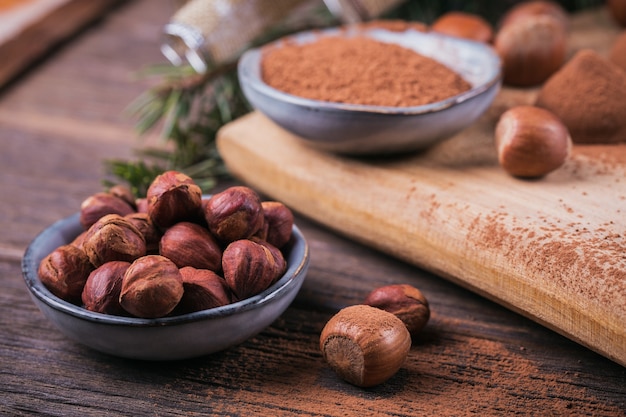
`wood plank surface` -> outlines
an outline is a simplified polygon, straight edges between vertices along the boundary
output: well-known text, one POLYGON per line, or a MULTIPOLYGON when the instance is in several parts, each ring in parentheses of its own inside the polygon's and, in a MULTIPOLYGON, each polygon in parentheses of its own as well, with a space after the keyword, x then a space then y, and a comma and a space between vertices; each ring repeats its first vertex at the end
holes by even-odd
MULTIPOLYGON (((575 146, 571 158, 563 168, 541 180, 525 181, 508 176, 498 165, 493 136, 494 126, 503 111, 515 105, 533 103, 538 89, 515 89, 504 87, 486 114, 470 128, 424 152, 387 158, 350 158, 316 151, 257 112, 225 127, 221 132, 219 148, 230 169, 237 177, 321 223, 356 240, 445 277, 549 327, 621 364, 626 365, 626 242, 623 217, 626 198, 626 145, 575 146)), ((619 30, 602 11, 574 19, 571 36, 572 54, 583 46, 605 53, 619 30)))
POLYGON ((91 21, 102 15, 103 12, 117 5, 121 0, 14 0, 0 4, 0 62, 0 87, 9 80, 60 42, 64 40, 91 21))
POLYGON ((20 263, 24 249, 37 233, 55 221, 76 212, 82 199, 102 189, 103 161, 112 158, 134 158, 133 150, 156 138, 138 139, 123 111, 130 101, 145 89, 148 83, 135 79, 135 72, 149 63, 164 62, 159 51, 160 31, 172 12, 170 0, 144 0, 127 3, 65 45, 63 49, 22 76, 0 95, 0 322, 0 415, 14 416, 266 416, 409 416, 522 415, 625 416, 626 412, 626 368, 571 341, 487 299, 424 270, 349 239, 298 213, 296 221, 308 240, 312 255, 310 271, 296 300, 282 316, 258 336, 221 353, 186 361, 147 363, 103 355, 67 339, 35 308, 21 276, 20 263), (339 308, 360 302, 372 288, 390 283, 409 283, 421 289, 431 304, 432 318, 420 337, 415 340, 406 364, 389 382, 371 389, 360 389, 340 381, 324 362, 318 348, 320 330, 339 308))

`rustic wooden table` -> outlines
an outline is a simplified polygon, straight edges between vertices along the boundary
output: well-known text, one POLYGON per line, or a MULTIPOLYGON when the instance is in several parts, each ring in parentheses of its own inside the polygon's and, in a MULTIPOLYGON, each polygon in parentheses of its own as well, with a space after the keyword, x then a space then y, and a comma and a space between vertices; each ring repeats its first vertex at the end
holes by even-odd
POLYGON ((176 362, 154 363, 126 360, 100 354, 67 339, 46 320, 31 300, 21 276, 20 262, 24 250, 37 233, 53 222, 75 212, 85 197, 101 189, 104 159, 133 157, 133 149, 146 145, 144 140, 137 138, 122 109, 147 86, 132 75, 146 64, 163 61, 158 50, 160 30, 172 11, 170 3, 141 0, 117 8, 8 85, 0 94, 0 341, 0 415, 122 415, 387 415, 402 416, 425 415, 626 415, 626 369, 553 332, 502 307, 431 274, 351 242, 300 216, 297 221, 309 241, 312 257, 310 270, 301 291, 289 309, 265 331, 239 346, 211 356, 176 362), (325 364, 317 346, 322 325, 341 307, 357 303, 375 286, 404 282, 419 287, 430 301, 433 315, 423 334, 415 341, 406 364, 387 384, 363 390, 342 382, 325 364))

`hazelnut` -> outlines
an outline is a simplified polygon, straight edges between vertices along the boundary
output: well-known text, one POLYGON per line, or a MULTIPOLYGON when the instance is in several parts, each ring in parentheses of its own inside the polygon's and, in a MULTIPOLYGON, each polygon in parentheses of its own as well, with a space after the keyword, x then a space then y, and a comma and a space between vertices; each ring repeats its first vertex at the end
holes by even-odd
POLYGON ((182 277, 177 266, 167 258, 159 255, 147 255, 134 261, 128 268, 123 277, 120 298, 120 305, 129 313, 140 318, 156 318, 163 317, 171 313, 182 298, 184 290, 182 277))
POLYGON ((225 281, 233 293, 235 299, 241 300, 257 294, 265 290, 280 277, 279 270, 275 256, 267 246, 246 239, 242 239, 231 243, 225 248, 222 258, 222 267, 225 281))
POLYGON ((137 212, 124 216, 124 219, 128 221, 137 228, 144 238, 146 245, 146 254, 158 254, 161 235, 160 231, 156 227, 147 213, 143 212, 137 212))
POLYGON ((342 309, 328 321, 321 333, 320 340, 320 348, 324 358, 330 366, 341 378, 354 385, 361 387, 370 387, 383 383, 394 375, 401 367, 405 361, 411 346, 411 337, 406 327, 401 320, 389 312, 373 307, 365 305, 356 305, 342 309))
POLYGON ((135 205, 137 208, 137 212, 140 213, 148 213, 148 202, 147 198, 139 198, 135 200, 135 205))
POLYGON ((201 209, 202 193, 200 187, 196 185, 192 178, 182 173, 175 171, 168 171, 155 178, 147 190, 148 212, 153 222, 158 228, 165 229, 180 221, 193 221, 201 218, 202 211, 201 209))
POLYGON ((527 20, 532 19, 538 16, 548 16, 556 20, 566 31, 569 30, 570 24, 569 16, 566 10, 559 4, 553 1, 545 1, 538 0, 534 1, 527 1, 521 2, 513 6, 505 13, 500 21, 499 27, 502 27, 520 20, 527 20))
POLYGON ((83 247, 92 264, 97 267, 107 262, 117 260, 130 262, 146 254, 146 245, 145 240, 142 234, 131 222, 116 214, 109 214, 101 218, 93 225, 88 230, 83 243, 83 247))
POLYGON ((265 240, 254 237, 250 238, 250 240, 263 246, 269 250, 272 255, 274 259, 274 273, 277 279, 282 276, 285 272, 287 268, 287 264, 282 252, 275 246, 265 240))
POLYGON ((184 291, 183 296, 175 310, 175 314, 184 314, 227 305, 231 302, 231 293, 223 278, 211 270, 199 269, 191 267, 184 267, 179 270, 182 276, 184 291))
POLYGON ((363 304, 382 309, 396 315, 405 325, 412 336, 416 336, 424 327, 427 323, 430 317, 430 308, 427 300, 421 292, 416 288, 407 284, 398 284, 380 287, 373 290, 365 299, 363 304))
POLYGON ((173 261, 179 268, 190 266, 200 269, 207 269, 215 271, 221 271, 221 263, 222 251, 218 243, 209 231, 209 230, 197 224, 189 222, 180 222, 167 229, 160 240, 159 253, 173 261))
POLYGON ((523 87, 535 86, 543 82, 560 68, 565 63, 567 48, 567 32, 557 20, 547 15, 543 15, 528 19, 517 20, 502 27, 495 36, 494 47, 502 61, 503 80, 506 84, 523 87))
POLYGON ((130 264, 129 262, 119 261, 112 261, 104 264, 90 273, 82 292, 82 301, 85 309, 103 314, 122 315, 126 312, 121 306, 119 300, 122 284, 123 277, 130 264))
POLYGON ((618 24, 622 26, 626 26, 626 0, 607 0, 607 6, 610 14, 618 24))
POLYGON ((246 239, 254 235, 262 228, 264 221, 264 216, 260 198, 258 194, 253 190, 244 186, 233 186, 219 193, 215 194, 206 202, 205 209, 205 215, 206 221, 210 230, 217 239, 224 243, 229 243, 241 239, 246 239))
POLYGON ((519 177, 541 177, 555 170, 564 164, 569 155, 572 144, 568 130, 558 117, 547 110, 532 106, 517 106, 506 111, 500 118, 496 125, 495 134, 496 146, 500 165, 511 175, 519 177))
POLYGON ((90 196, 81 203, 80 212, 80 222, 84 229, 88 229, 92 225, 99 219, 105 215, 110 214, 116 214, 123 216, 135 212, 134 208, 124 200, 112 194, 102 192, 90 196))
POLYGON ((281 202, 273 201, 262 201, 262 206, 267 231, 266 234, 265 240, 279 249, 288 243, 291 237, 294 220, 294 216, 290 209, 281 202))
POLYGON ((124 201, 136 211, 136 199, 134 195, 131 190, 127 187, 123 185, 115 185, 109 188, 108 193, 117 197, 124 201))
POLYGON ((64 245, 59 247, 42 259, 38 268, 38 274, 45 287, 56 296, 66 301, 77 304, 80 303, 82 291, 90 273, 93 269, 86 253, 81 249, 72 245, 64 245))
POLYGON ((479 16, 474 14, 456 11, 452 11, 442 15, 432 23, 431 29, 436 32, 448 35, 472 40, 487 43, 491 42, 493 35, 493 31, 492 27, 486 20, 479 16))

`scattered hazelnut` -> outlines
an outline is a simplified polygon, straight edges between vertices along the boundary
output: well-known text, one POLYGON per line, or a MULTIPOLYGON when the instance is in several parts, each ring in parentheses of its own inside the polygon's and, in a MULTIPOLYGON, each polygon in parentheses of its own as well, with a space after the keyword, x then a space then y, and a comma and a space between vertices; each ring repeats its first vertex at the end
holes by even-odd
POLYGON ((532 0, 518 3, 512 7, 505 13, 500 21, 499 27, 502 27, 520 20, 528 20, 540 16, 548 16, 556 20, 566 31, 569 30, 570 24, 570 19, 568 13, 560 4, 553 1, 532 0))
POLYGON ((147 190, 148 212, 153 222, 158 228, 165 229, 180 221, 192 221, 201 218, 201 207, 202 193, 200 187, 196 185, 192 178, 182 173, 174 171, 168 171, 155 178, 147 190))
POLYGON ((607 6, 611 15, 615 20, 619 24, 626 27, 626 0, 607 0, 607 6))
POLYGON ((558 117, 547 110, 532 106, 517 106, 506 111, 500 118, 496 125, 495 134, 496 145, 500 165, 511 175, 519 177, 541 177, 555 170, 563 165, 569 155, 572 144, 568 130, 558 117))
POLYGON ((119 315, 123 315, 126 311, 121 307, 119 299, 122 285, 123 276, 130 265, 130 262, 118 261, 112 261, 104 264, 90 273, 84 286, 82 293, 82 300, 84 308, 88 310, 105 314, 119 315))
POLYGON ((401 367, 405 361, 411 346, 411 336, 402 321, 393 314, 377 308, 365 305, 356 305, 342 309, 328 321, 321 333, 320 340, 320 348, 324 358, 330 366, 341 378, 354 385, 361 387, 370 387, 383 383, 394 375, 401 367))
POLYGON ((194 223, 188 222, 179 222, 166 230, 160 241, 160 255, 167 257, 180 268, 187 266, 191 266, 199 269, 208 269, 214 271, 220 271, 222 251, 218 243, 209 231, 204 227, 194 223))
POLYGON ((233 186, 219 193, 215 194, 206 202, 205 211, 205 217, 210 230, 221 242, 226 243, 232 242, 241 239, 246 239, 254 235, 262 228, 264 220, 263 209, 259 195, 253 190, 248 187, 242 186, 233 186))
POLYGON ((88 230, 83 242, 83 247, 92 264, 97 267, 107 262, 117 260, 130 262, 146 254, 146 245, 145 240, 142 234, 132 223, 120 216, 115 214, 110 214, 102 217, 93 225, 88 230))
POLYGON ((412 337, 416 336, 424 327, 427 323, 430 317, 430 310, 428 301, 418 289, 408 284, 398 284, 380 287, 373 290, 365 299, 363 304, 382 309, 395 315, 404 323, 412 337))
POLYGON ((474 14, 456 11, 452 11, 442 15, 432 23, 431 29, 436 32, 448 35, 472 40, 487 43, 491 42, 493 35, 493 30, 491 25, 486 20, 479 16, 474 14))
POLYGON ((502 27, 495 36, 494 47, 502 61, 503 81, 507 84, 522 87, 534 86, 542 83, 562 66, 566 59, 567 45, 567 32, 557 20, 547 15, 542 15, 527 19, 516 20, 502 27))
POLYGON ((124 274, 120 296, 120 305, 129 313, 140 318, 156 318, 163 317, 171 313, 182 298, 184 290, 182 277, 177 266, 167 258, 159 255, 147 255, 134 261, 128 268, 124 274))
POLYGON ((276 264, 276 260, 271 250, 264 245, 245 239, 230 243, 225 249, 222 256, 222 270, 227 284, 233 293, 235 299, 241 300, 257 294, 268 288, 280 275, 278 274, 279 268, 276 264))
POLYGON ((81 249, 72 245, 63 245, 54 250, 41 261, 38 270, 38 274, 41 281, 48 290, 58 297, 66 301, 77 304, 80 303, 83 288, 93 267, 89 261, 87 254, 81 249))
POLYGON ((265 222, 267 229, 265 240, 280 249, 281 248, 288 243, 291 237, 294 220, 294 216, 290 209, 281 202, 273 201, 264 201, 262 204, 265 222))
POLYGON ((183 296, 175 310, 175 314, 184 314, 227 305, 231 302, 231 293, 223 278, 211 270, 199 269, 191 267, 184 267, 179 270, 182 276, 184 291, 183 296))
POLYGON ((99 219, 105 215, 110 214, 116 214, 123 216, 135 212, 134 208, 124 200, 112 194, 101 192, 90 196, 81 203, 80 212, 80 222, 84 229, 88 229, 92 225, 99 219))

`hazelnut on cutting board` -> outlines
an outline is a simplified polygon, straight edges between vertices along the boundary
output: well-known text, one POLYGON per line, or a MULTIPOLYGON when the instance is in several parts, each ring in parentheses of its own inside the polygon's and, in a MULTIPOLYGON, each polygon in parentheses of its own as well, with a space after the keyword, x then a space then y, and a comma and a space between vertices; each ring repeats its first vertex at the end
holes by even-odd
POLYGON ((568 157, 572 146, 571 140, 568 130, 558 118, 547 110, 532 106, 518 106, 508 110, 502 115, 497 123, 495 133, 496 146, 500 165, 510 174, 517 177, 532 178, 544 176, 562 166, 568 157))
POLYGON ((503 70, 503 80, 505 84, 521 87, 528 87, 541 84, 562 66, 566 59, 567 47, 567 16, 558 5, 548 7, 553 3, 539 2, 524 3, 518 8, 511 9, 502 19, 502 24, 495 36, 494 47, 502 60, 503 70))

